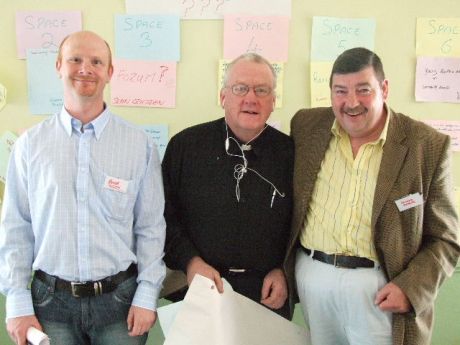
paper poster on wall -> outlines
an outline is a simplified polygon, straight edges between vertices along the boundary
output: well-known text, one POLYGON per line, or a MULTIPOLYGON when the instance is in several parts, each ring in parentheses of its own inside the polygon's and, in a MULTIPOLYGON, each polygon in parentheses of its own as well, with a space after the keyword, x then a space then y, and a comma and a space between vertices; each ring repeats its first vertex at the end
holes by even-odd
POLYGON ((441 132, 451 137, 451 151, 460 151, 460 121, 436 120, 423 120, 423 122, 427 124, 441 132))
POLYGON ((439 102, 460 103, 460 58, 442 57, 417 57, 416 75, 415 96, 417 101, 424 102, 439 102))
MULTIPOLYGON (((276 96, 275 108, 282 108, 283 104, 283 95, 284 73, 284 63, 273 62, 275 63, 271 63, 275 71, 277 77, 276 96)), ((224 76, 230 62, 229 60, 220 59, 218 68, 217 91, 217 105, 220 106, 220 91, 224 84, 224 76)))
POLYGON ((129 59, 165 61, 180 61, 180 22, 178 16, 170 15, 115 15, 115 54, 117 58, 124 59, 129 59))
POLYGON ((14 144, 18 136, 9 131, 5 131, 0 138, 0 181, 5 183, 6 179, 6 175, 9 157, 11 153, 14 144))
MULTIPOLYGON (((454 189, 454 193, 455 201, 457 209, 457 213, 460 214, 460 188, 459 186, 455 186, 454 189)), ((457 267, 460 267, 460 261, 457 265, 457 267)))
POLYGON ((182 19, 222 19, 225 14, 236 13, 250 15, 274 15, 291 16, 291 0, 203 0, 199 1, 191 0, 125 0, 126 9, 126 13, 131 14, 173 14, 180 15, 182 19))
POLYGON ((27 52, 27 68, 28 90, 28 95, 30 112, 35 115, 52 114, 58 112, 62 108, 63 102, 63 90, 62 83, 58 76, 55 68, 55 64, 57 56, 57 50, 29 49, 27 52))
POLYGON ((158 150, 161 161, 163 159, 166 148, 168 141, 168 125, 166 124, 153 124, 151 125, 142 125, 141 128, 143 128, 146 133, 153 139, 158 150))
POLYGON ((311 107, 327 107, 331 106, 329 81, 332 68, 334 62, 314 62, 314 61, 310 63, 310 81, 311 103, 311 107))
POLYGON ((18 58, 25 59, 27 54, 27 49, 58 49, 63 38, 74 32, 82 30, 81 11, 18 11, 16 14, 16 29, 17 51, 18 58))
POLYGON ((252 16, 226 15, 224 18, 224 59, 231 60, 244 53, 253 52, 261 55, 271 61, 276 61, 287 62, 288 56, 289 17, 275 16, 252 16))
POLYGON ((374 51, 374 41, 376 24, 375 19, 367 18, 339 18, 315 16, 313 20, 311 47, 311 61, 333 61, 345 50, 356 47, 364 47, 374 51))
POLYGON ((111 80, 111 101, 113 105, 120 106, 143 107, 175 108, 176 82, 176 62, 165 62, 134 60, 114 59, 114 73, 111 80))
POLYGON ((1 84, 0 85, 0 109, 1 111, 6 104, 7 96, 7 90, 5 86, 1 84))
POLYGON ((460 56, 460 18, 417 18, 416 35, 416 56, 460 56))
POLYGON ((4 189, 5 185, 4 183, 0 181, 0 210, 2 207, 4 193, 4 189))

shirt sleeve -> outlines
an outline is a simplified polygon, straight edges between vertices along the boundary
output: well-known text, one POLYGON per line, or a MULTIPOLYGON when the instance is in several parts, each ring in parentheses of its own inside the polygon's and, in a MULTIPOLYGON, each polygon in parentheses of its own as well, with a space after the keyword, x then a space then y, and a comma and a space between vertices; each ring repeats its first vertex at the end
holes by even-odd
POLYGON ((153 142, 149 142, 149 154, 147 168, 140 185, 138 196, 134 208, 134 222, 133 229, 136 242, 136 250, 138 269, 138 286, 132 304, 136 306, 152 310, 156 310, 158 297, 162 286, 162 282, 166 273, 166 269, 163 260, 165 236, 165 221, 163 216, 164 208, 164 198, 160 160, 157 150, 153 142))
POLYGON ((191 258, 200 255, 195 246, 190 239, 184 224, 184 216, 181 212, 179 192, 180 188, 180 177, 183 172, 183 160, 184 154, 182 151, 184 148, 177 136, 169 141, 162 164, 163 178, 165 194, 165 217, 167 225, 166 235, 165 260, 168 267, 172 269, 181 270, 186 273, 187 265, 191 258))
POLYGON ((34 314, 31 292, 28 288, 32 272, 32 266, 34 255, 34 237, 28 199, 28 149, 27 134, 23 134, 16 142, 9 160, 2 212, 0 231, 0 291, 6 295, 6 318, 11 318, 34 314))

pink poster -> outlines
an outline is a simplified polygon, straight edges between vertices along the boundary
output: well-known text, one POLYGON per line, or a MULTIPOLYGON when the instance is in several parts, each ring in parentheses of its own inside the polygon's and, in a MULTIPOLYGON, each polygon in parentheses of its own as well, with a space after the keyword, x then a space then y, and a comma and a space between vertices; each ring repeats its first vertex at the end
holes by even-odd
POLYGON ((143 61, 139 60, 128 60, 116 59, 114 62, 114 72, 111 82, 111 99, 112 105, 121 106, 175 108, 176 83, 176 62, 143 61))
POLYGON ((56 50, 59 46, 63 38, 71 33, 82 30, 81 11, 68 11, 64 12, 54 11, 18 11, 16 14, 16 26, 17 52, 18 58, 25 59, 27 54, 26 49, 49 49, 56 50))
POLYGON ((422 102, 441 102, 460 103, 460 58, 444 57, 417 57, 416 78, 416 83, 415 92, 416 100, 422 102))
POLYGON ((224 18, 224 59, 231 60, 244 53, 253 52, 263 56, 272 62, 287 62, 288 56, 289 17, 277 16, 250 16, 226 15, 224 18))

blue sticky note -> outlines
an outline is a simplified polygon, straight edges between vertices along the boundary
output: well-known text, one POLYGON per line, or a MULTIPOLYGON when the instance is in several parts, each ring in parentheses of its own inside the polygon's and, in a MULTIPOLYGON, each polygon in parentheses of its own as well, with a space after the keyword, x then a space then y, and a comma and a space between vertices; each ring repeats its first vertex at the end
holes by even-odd
POLYGON ((28 89, 29 106, 31 113, 35 115, 52 114, 58 112, 62 108, 63 102, 63 88, 62 83, 57 74, 55 66, 57 55, 57 50, 35 49, 27 49, 27 67, 28 89))
POLYGON ((175 15, 115 15, 115 47, 116 57, 121 59, 144 60, 169 61, 180 61, 180 21, 179 16, 175 15))
POLYGON ((313 20, 311 52, 311 61, 333 61, 345 50, 356 47, 364 47, 373 50, 375 39, 375 28, 376 26, 375 19, 359 18, 353 19, 315 16, 313 20))
POLYGON ((164 124, 159 124, 155 125, 145 125, 141 126, 145 131, 148 135, 152 137, 156 145, 159 152, 160 159, 162 160, 165 152, 168 141, 168 125, 164 124))

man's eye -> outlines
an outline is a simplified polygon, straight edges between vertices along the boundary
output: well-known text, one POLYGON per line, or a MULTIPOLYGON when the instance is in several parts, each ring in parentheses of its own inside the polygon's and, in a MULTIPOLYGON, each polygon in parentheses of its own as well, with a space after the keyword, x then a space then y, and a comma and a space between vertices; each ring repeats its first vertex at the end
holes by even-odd
POLYGON ((74 57, 67 60, 72 63, 77 63, 81 61, 79 58, 74 57))
POLYGON ((368 88, 362 88, 364 89, 359 89, 358 92, 359 94, 366 95, 370 94, 372 90, 368 88))
POLYGON ((267 87, 256 87, 254 90, 255 93, 259 95, 268 95, 270 93, 270 89, 267 87))

